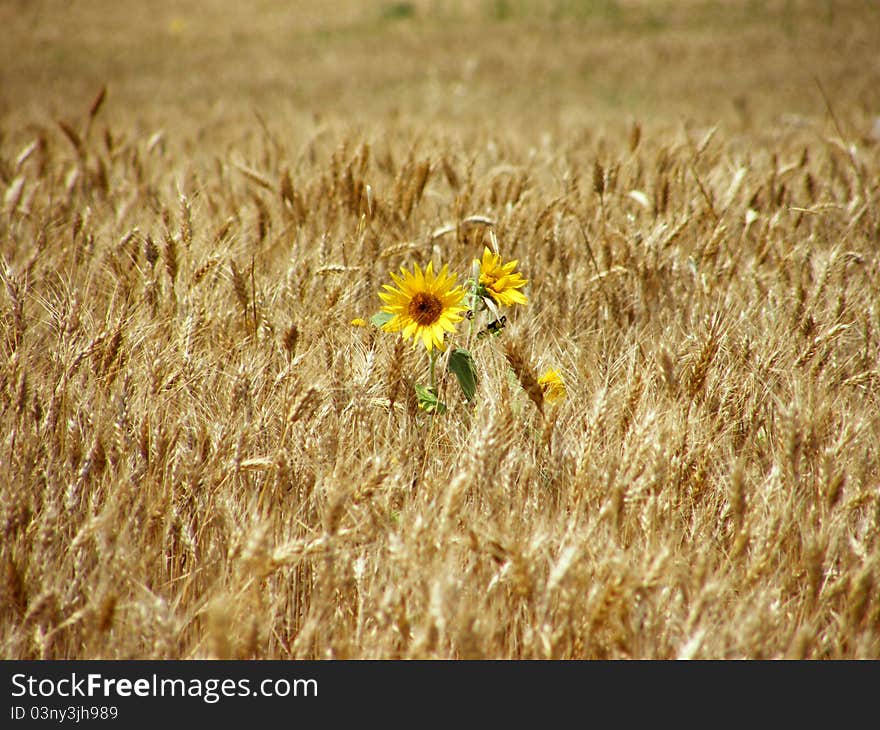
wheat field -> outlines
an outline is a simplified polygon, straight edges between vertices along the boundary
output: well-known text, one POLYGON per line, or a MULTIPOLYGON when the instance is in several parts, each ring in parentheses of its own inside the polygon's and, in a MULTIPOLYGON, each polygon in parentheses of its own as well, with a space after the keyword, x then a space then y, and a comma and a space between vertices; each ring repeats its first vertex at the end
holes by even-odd
POLYGON ((590 2, 234 3, 11 2, 0 5, 0 335, 0 520, 0 655, 11 659, 284 658, 451 659, 880 658, 880 65, 880 12, 872 2, 590 2), (486 245, 519 262, 529 299, 495 336, 472 337, 465 321, 450 341, 468 345, 477 367, 477 395, 468 403, 440 357, 437 385, 446 413, 421 411, 414 387, 428 378, 426 352, 368 323, 382 304, 377 293, 400 266, 448 264, 463 282, 486 245), (567 397, 550 404, 535 381, 548 368, 561 373, 567 397))

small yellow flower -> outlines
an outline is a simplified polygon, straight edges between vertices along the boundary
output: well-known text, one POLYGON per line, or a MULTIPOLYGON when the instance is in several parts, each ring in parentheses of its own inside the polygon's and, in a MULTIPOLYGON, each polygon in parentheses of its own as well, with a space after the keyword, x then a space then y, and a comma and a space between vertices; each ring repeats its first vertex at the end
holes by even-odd
POLYGON ((551 403, 564 399, 567 395, 565 384, 559 372, 554 369, 550 369, 538 378, 538 382, 543 391, 545 400, 551 403))
POLYGON ((367 323, 364 319, 360 318, 356 318, 351 320, 350 325, 357 327, 366 327, 367 323))
POLYGON ((172 18, 171 18, 168 24, 168 30, 173 35, 181 35, 187 30, 187 22, 182 18, 177 16, 172 18))
POLYGON ((483 285, 491 298, 495 303, 504 306, 510 306, 514 304, 527 304, 528 300, 526 296, 518 290, 528 283, 519 273, 514 270, 518 263, 517 259, 503 264, 501 256, 492 253, 488 247, 485 247, 480 264, 479 284, 483 285))
POLYGON ((402 277, 390 273, 397 288, 387 284, 383 285, 385 291, 378 294, 385 304, 380 310, 394 316, 382 326, 382 330, 390 332, 401 331, 404 338, 412 337, 416 346, 420 339, 429 353, 436 347, 439 351, 445 348, 444 333, 455 331, 455 325, 462 320, 466 307, 462 304, 465 294, 463 288, 455 286, 456 275, 449 273, 446 264, 437 275, 433 270, 433 264, 429 263, 423 273, 417 264, 412 272, 401 268, 402 277))

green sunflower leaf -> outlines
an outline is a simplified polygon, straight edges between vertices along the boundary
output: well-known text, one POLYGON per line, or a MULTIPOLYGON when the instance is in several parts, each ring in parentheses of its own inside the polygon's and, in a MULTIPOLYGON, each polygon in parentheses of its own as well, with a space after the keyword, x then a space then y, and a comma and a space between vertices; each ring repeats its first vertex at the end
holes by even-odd
POLYGON ((447 409, 445 404, 439 401, 436 393, 432 388, 416 384, 415 388, 420 408, 424 411, 430 414, 436 413, 441 415, 445 413, 447 409))
POLYGON ((451 354, 448 363, 448 369, 454 373, 465 396, 468 401, 473 400, 477 385, 476 367, 472 357, 468 351, 462 348, 456 348, 451 354))
POLYGON ((390 313, 380 311, 370 317, 370 321, 375 327, 380 328, 394 317, 394 315, 390 313))

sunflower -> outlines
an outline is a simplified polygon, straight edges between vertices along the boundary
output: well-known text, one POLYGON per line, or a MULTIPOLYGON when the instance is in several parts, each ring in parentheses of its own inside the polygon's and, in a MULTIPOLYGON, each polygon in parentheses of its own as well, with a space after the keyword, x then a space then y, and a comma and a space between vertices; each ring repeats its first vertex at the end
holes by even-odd
POLYGON ((386 291, 378 293, 385 304, 381 310, 394 316, 381 327, 385 331, 392 332, 401 331, 404 338, 412 337, 415 345, 421 340, 429 353, 435 348, 441 351, 444 347, 444 332, 455 332, 455 324, 462 320, 464 292, 461 287, 455 287, 456 274, 449 274, 446 264, 436 276, 431 262, 423 272, 416 264, 412 273, 401 267, 401 276, 390 273, 397 288, 388 284, 382 285, 386 291))
POLYGON ((545 400, 551 403, 564 399, 567 395, 565 384, 559 372, 554 369, 549 369, 543 375, 538 378, 538 382, 542 389, 545 400))
POLYGON ((504 264, 500 256, 492 253, 488 247, 485 247, 480 264, 479 284, 483 286, 491 299, 497 304, 504 306, 510 306, 514 304, 527 304, 528 300, 526 296, 518 290, 528 282, 519 273, 514 270, 518 263, 517 259, 504 264))

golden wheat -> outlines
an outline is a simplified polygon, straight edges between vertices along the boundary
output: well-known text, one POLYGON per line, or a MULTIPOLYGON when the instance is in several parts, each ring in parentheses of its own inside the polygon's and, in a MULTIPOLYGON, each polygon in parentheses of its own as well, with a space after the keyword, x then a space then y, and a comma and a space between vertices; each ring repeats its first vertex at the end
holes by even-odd
MULTIPOLYGON (((65 90, 65 119, 19 107, 0 116, 0 264, 0 439, 0 655, 9 658, 597 658, 880 658, 880 342, 878 258, 880 149, 857 91, 821 94, 817 113, 782 117, 783 101, 759 95, 733 105, 708 125, 671 113, 634 122, 620 115, 562 118, 532 103, 519 120, 504 99, 494 108, 472 102, 463 118, 451 109, 452 91, 436 109, 429 84, 392 115, 364 100, 365 127, 349 123, 341 113, 310 117, 282 105, 198 123, 172 111, 128 110, 112 84, 65 90), (351 323, 378 311, 376 292, 391 271, 434 260, 464 274, 487 245, 497 245, 528 277, 528 302, 496 336, 472 339, 479 385, 473 403, 465 400, 444 371, 437 388, 449 411, 430 417, 419 409, 413 385, 427 380, 427 364, 396 338, 351 323), (562 372, 567 398, 546 404, 537 373, 562 372)), ((829 31, 816 17, 800 22, 820 50, 841 34, 876 40, 845 2, 829 31)), ((503 58, 524 26, 514 19, 485 40, 503 58)), ((547 28, 568 53, 579 49, 577 18, 547 28)), ((623 45, 606 72, 622 85, 635 52, 623 45)), ((526 48, 532 82, 563 68, 526 48)), ((438 82, 458 89, 461 62, 438 57, 438 82)), ((675 57, 682 41, 661 29, 646 47, 675 57)), ((749 48, 761 48, 769 24, 736 31, 749 48)), ((832 74, 871 56, 855 44, 852 56, 830 60, 832 74)), ((336 41, 360 58, 369 39, 354 33, 336 41)), ((394 60, 369 66, 376 88, 391 77, 394 60)), ((473 83, 504 89, 491 67, 473 83)), ((588 26, 624 38, 613 22, 593 19, 588 26)), ((316 81, 306 79, 306 98, 327 101, 316 81)), ((480 43, 468 34, 461 51, 479 53, 480 43)), ((670 70, 664 89, 679 88, 670 70)))

